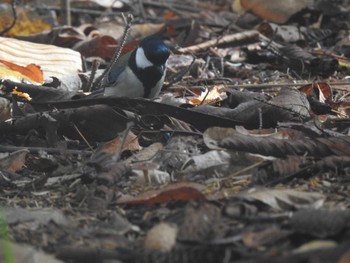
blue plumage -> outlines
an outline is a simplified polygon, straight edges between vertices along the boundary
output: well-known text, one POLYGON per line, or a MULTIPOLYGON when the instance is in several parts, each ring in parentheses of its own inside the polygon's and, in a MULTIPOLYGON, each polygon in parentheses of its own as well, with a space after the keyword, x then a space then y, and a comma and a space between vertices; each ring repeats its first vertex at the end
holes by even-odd
POLYGON ((120 75, 125 69, 125 67, 118 67, 111 71, 110 72, 108 76, 108 84, 112 84, 117 80, 120 75))
POLYGON ((137 48, 131 52, 121 57, 112 68, 107 77, 107 82, 105 85, 104 95, 107 96, 130 97, 141 97, 152 98, 159 95, 163 83, 166 70, 166 62, 170 53, 169 49, 160 38, 153 36, 149 36, 142 40, 137 48))

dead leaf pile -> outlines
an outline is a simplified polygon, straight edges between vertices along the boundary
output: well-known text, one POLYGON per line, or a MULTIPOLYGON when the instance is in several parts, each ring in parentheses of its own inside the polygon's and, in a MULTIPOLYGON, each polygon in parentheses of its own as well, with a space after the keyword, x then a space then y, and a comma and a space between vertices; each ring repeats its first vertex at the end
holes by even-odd
POLYGON ((183 1, 80 1, 42 1, 28 0, 16 5, 17 1, 6 1, 0 4, 0 150, 0 247, 0 262, 24 262, 24 258, 31 258, 31 262, 180 262, 237 262, 242 263, 287 262, 349 262, 350 244, 350 179, 350 81, 350 11, 350 1, 277 1, 273 0, 183 1), (171 50, 165 83, 158 99, 96 97, 90 94, 96 87, 98 74, 108 66, 123 39, 126 17, 129 12, 134 17, 121 54, 134 49, 143 37, 155 34, 163 38, 171 50))

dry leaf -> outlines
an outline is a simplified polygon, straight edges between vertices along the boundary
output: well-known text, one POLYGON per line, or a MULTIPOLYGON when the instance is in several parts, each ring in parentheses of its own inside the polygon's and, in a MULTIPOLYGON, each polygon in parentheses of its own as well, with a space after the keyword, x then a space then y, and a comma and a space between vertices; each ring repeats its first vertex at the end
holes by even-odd
POLYGON ((20 97, 21 97, 28 101, 31 101, 32 99, 28 93, 24 93, 24 92, 17 91, 17 87, 16 87, 12 90, 12 94, 17 96, 20 97))
POLYGON ((163 14, 162 18, 166 20, 174 19, 179 17, 176 13, 170 10, 166 10, 163 14))
POLYGON ((82 56, 87 57, 100 57, 100 58, 109 60, 112 59, 114 53, 118 44, 116 40, 113 37, 109 36, 99 36, 99 35, 90 39, 90 38, 81 41, 74 45, 73 49, 80 52, 82 56))
POLYGON ((232 9, 239 13, 242 13, 242 11, 249 11, 253 13, 263 19, 274 22, 279 23, 285 23, 290 17, 303 9, 307 8, 312 6, 314 2, 313 0, 301 0, 297 1, 291 0, 282 0, 284 1, 278 0, 234 0, 232 4, 232 9))
POLYGON ((31 228, 36 229, 42 225, 46 225, 50 222, 53 222, 57 225, 62 226, 67 226, 71 224, 70 220, 65 216, 61 210, 49 208, 34 208, 32 209, 4 207, 2 210, 2 215, 8 224, 19 224, 24 223, 29 225, 31 222, 31 228))
POLYGON ((152 190, 135 197, 129 196, 124 196, 118 199, 117 202, 119 204, 148 204, 165 203, 177 201, 201 200, 205 200, 205 196, 202 192, 204 188, 204 186, 200 184, 194 183, 177 183, 167 186, 162 189, 158 190, 152 190))
POLYGON ((111 154, 115 154, 120 152, 124 150, 137 151, 141 149, 141 147, 138 142, 136 135, 129 131, 126 138, 122 138, 122 139, 118 136, 112 140, 105 143, 101 146, 100 150, 103 152, 111 154), (122 145, 123 143, 123 149, 121 149, 122 145), (125 140, 125 142, 123 141, 121 140, 125 140))
POLYGON ((130 35, 134 38, 141 39, 147 36, 152 35, 153 35, 159 32, 163 29, 165 25, 163 24, 145 23, 141 23, 143 24, 135 24, 131 26, 130 35))
POLYGON ((4 65, 0 64, 0 79, 3 80, 10 80, 16 82, 25 82, 35 84, 37 84, 19 72, 8 68, 4 65))
POLYGON ((25 158, 29 151, 25 149, 23 150, 19 150, 15 152, 13 152, 4 157, 3 156, 0 160, 0 167, 7 170, 8 171, 13 173, 21 169, 25 163, 25 158))
POLYGON ((131 165, 133 172, 136 176, 136 182, 140 184, 146 184, 163 185, 170 182, 171 178, 170 174, 164 171, 159 170, 157 164, 151 163, 147 162, 149 163, 144 163, 136 164, 137 166, 135 169, 135 165, 131 165), (142 165, 142 167, 139 166, 142 165))
POLYGON ((227 97, 226 93, 223 89, 223 85, 217 85, 213 87, 208 91, 202 92, 202 94, 198 97, 194 98, 189 101, 189 103, 194 105, 209 104, 213 104, 218 102, 221 101, 227 97))
POLYGON ((1 97, 0 98, 0 122, 4 121, 10 118, 11 118, 11 105, 9 100, 5 98, 1 97))
POLYGON ((238 194, 238 197, 242 198, 246 200, 254 200, 259 201, 279 211, 283 211, 297 208, 306 207, 318 207, 323 204, 324 199, 324 195, 314 192, 306 192, 289 189, 265 189, 251 192, 245 192, 238 194))
POLYGON ((157 154, 162 151, 164 147, 163 146, 161 143, 154 143, 149 146, 144 148, 140 151, 131 156, 130 158, 125 161, 128 163, 134 163, 132 162, 139 163, 145 161, 145 162, 150 161, 155 158, 157 154))
POLYGON ((41 262, 50 263, 63 263, 63 261, 57 259, 52 255, 47 254, 41 251, 36 249, 32 246, 14 243, 11 242, 6 240, 0 240, 0 262, 4 262, 21 263, 25 262, 28 263, 43 263, 41 262), (5 255, 5 250, 7 247, 9 251, 13 257, 13 260, 9 261, 7 261, 7 259, 5 255))
POLYGON ((189 176, 190 178, 194 174, 205 176, 209 178, 214 176, 220 178, 226 177, 235 173, 251 165, 257 161, 253 159, 246 153, 237 152, 233 151, 222 151, 212 150, 200 155, 195 155, 188 158, 177 174, 177 176, 189 176))
POLYGON ((330 86, 328 83, 316 82, 313 83, 308 85, 302 86, 304 87, 299 88, 299 91, 309 95, 309 94, 314 95, 318 94, 318 100, 322 102, 326 102, 326 101, 330 102, 333 100, 332 96, 333 96, 331 87, 330 86), (318 92, 314 91, 317 90, 318 90, 318 92))
MULTIPOLYGON (((16 22, 7 35, 15 36, 22 35, 29 35, 48 30, 52 27, 46 22, 40 18, 36 9, 28 5, 16 5, 16 15, 17 17, 16 22)), ((0 31, 8 27, 12 23, 13 19, 13 15, 11 9, 10 1, 8 5, 2 5, 0 11, 0 31)), ((3 3, 3 1, 0 2, 3 3)))
POLYGON ((0 59, 25 67, 30 64, 34 64, 39 65, 43 73, 45 80, 49 80, 52 75, 59 78, 71 75, 77 75, 78 72, 82 70, 82 62, 80 53, 67 48, 62 48, 51 45, 39 44, 8 38, 0 37, 0 59))
POLYGON ((219 150, 224 148, 219 147, 219 143, 218 142, 226 138, 232 137, 238 133, 235 129, 231 128, 215 127, 211 127, 206 130, 203 134, 203 138, 205 143, 207 147, 214 150, 219 150))
POLYGON ((40 68, 41 67, 33 64, 30 64, 24 67, 18 65, 5 60, 0 59, 0 63, 4 64, 5 65, 12 70, 15 71, 19 72, 22 76, 23 74, 23 78, 27 78, 32 81, 29 81, 34 84, 43 84, 44 80, 43 79, 43 73, 40 68))
POLYGON ((257 248, 263 246, 264 246, 275 243, 281 239, 286 237, 288 234, 287 232, 282 230, 275 226, 272 226, 259 231, 254 231, 250 230, 246 231, 243 235, 243 241, 246 246, 252 248, 257 248))

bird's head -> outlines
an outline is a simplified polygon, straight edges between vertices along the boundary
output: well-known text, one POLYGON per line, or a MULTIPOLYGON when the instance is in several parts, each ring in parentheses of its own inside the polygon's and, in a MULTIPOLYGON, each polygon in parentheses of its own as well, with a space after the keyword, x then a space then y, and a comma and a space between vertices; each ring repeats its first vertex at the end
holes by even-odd
POLYGON ((170 50, 160 38, 155 36, 150 36, 145 38, 140 42, 140 43, 136 51, 136 65, 140 68, 146 68, 152 66, 164 66, 170 54, 170 50))

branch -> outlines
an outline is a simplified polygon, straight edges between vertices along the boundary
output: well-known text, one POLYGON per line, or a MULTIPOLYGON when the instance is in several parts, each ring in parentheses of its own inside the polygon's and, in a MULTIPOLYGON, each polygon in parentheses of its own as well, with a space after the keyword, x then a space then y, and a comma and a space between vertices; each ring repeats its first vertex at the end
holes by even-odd
POLYGON ((247 31, 245 32, 228 35, 218 38, 214 39, 195 45, 183 48, 180 48, 178 51, 182 53, 194 53, 207 50, 208 48, 213 47, 218 45, 227 44, 234 42, 246 41, 252 39, 256 42, 259 38, 259 32, 255 30, 250 30, 252 31, 247 31))

